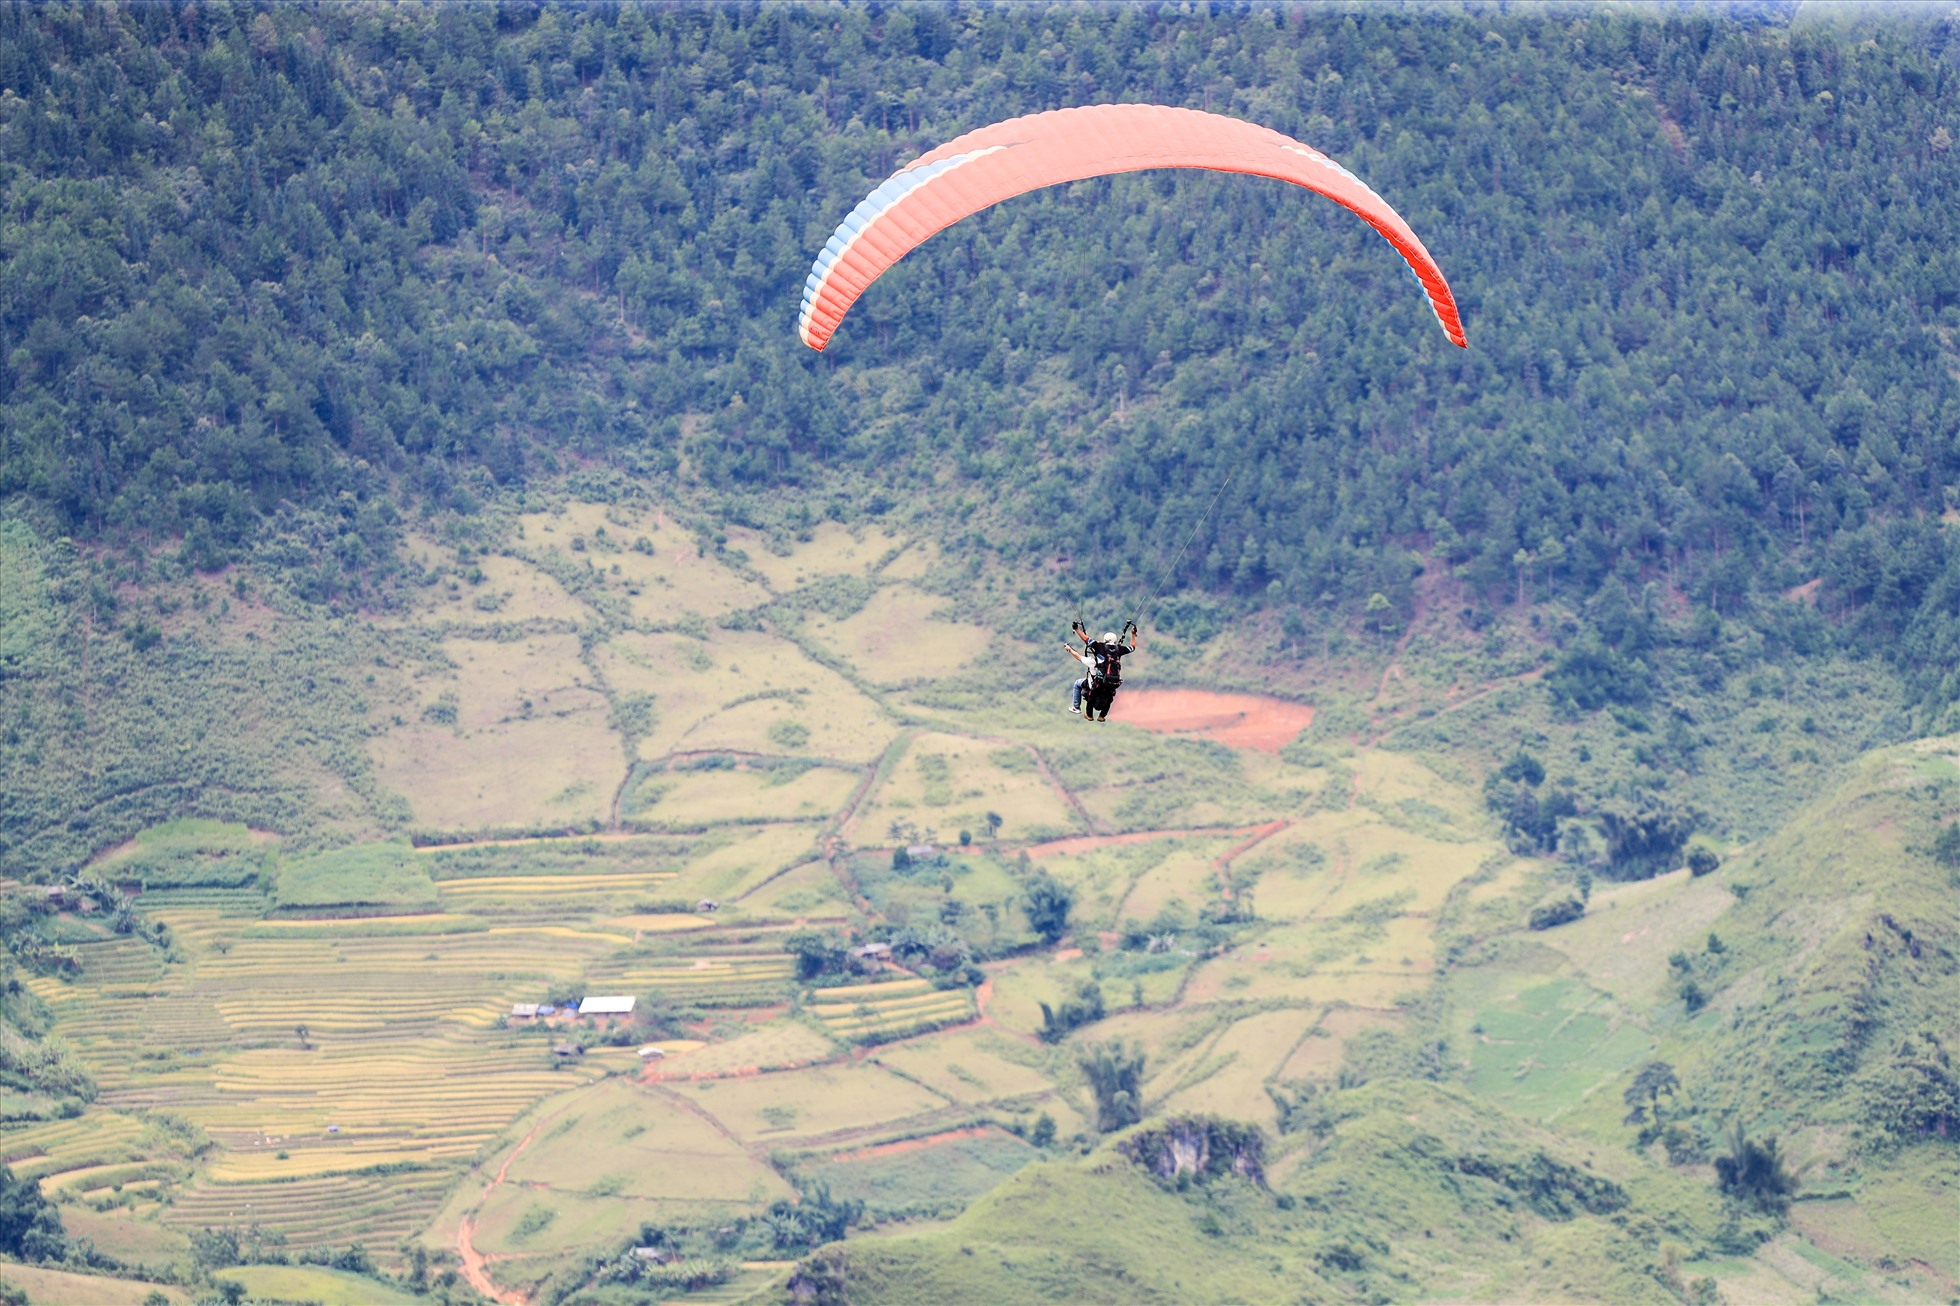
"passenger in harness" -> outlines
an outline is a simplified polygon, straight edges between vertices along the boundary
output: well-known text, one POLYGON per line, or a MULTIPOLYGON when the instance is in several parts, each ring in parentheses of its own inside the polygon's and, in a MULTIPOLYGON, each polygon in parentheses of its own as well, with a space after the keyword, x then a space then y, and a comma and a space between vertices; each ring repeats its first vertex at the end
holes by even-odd
POLYGON ((1070 710, 1072 714, 1084 714, 1084 698, 1088 701, 1086 720, 1105 720, 1121 681, 1121 658, 1137 648, 1138 630, 1134 621, 1126 623, 1121 636, 1114 632, 1106 632, 1098 639, 1092 639, 1078 620, 1072 624, 1072 632, 1085 646, 1080 652, 1066 640, 1063 646, 1082 666, 1087 674, 1075 682, 1070 710))

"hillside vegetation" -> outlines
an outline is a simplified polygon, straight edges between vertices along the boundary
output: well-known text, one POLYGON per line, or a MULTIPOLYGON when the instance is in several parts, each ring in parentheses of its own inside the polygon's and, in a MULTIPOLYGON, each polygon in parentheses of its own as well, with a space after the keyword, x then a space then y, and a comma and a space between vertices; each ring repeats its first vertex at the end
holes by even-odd
POLYGON ((902 6, 504 6, 0 6, 0 1073, 0 1282, 52 1300, 782 1301, 1183 1300, 1950 1301, 1960 1289, 1950 1216, 1960 1189, 1960 739, 1953 668, 1960 653, 1957 25, 1919 12, 1827 22, 1771 10, 902 6), (1472 349, 1449 347, 1382 242, 1332 205, 1247 177, 1134 175, 1017 199, 933 240, 869 292, 823 357, 795 343, 792 313, 809 258, 863 192, 922 148, 992 119, 1061 105, 1143 99, 1233 112, 1321 146, 1399 205, 1441 260, 1467 309, 1472 349), (1164 586, 1107 725, 1066 714, 1068 618, 1113 625, 1164 586), (630 1018, 576 1014, 591 996, 633 997, 630 1018))
POLYGON ((961 546, 1009 557, 1100 558, 1099 588, 1137 586, 1231 472, 1237 475, 1176 580, 1308 624, 1357 621, 1374 592, 1410 617, 1415 552, 1463 571, 1476 611, 1550 590, 1579 601, 1623 679, 1640 683, 1666 595, 1813 644, 1827 633, 1774 611, 1783 590, 1821 577, 1825 609, 1892 650, 1935 706, 1950 697, 1957 556, 1944 528, 1960 405, 1952 332, 1960 322, 1960 153, 1937 107, 1954 100, 1953 25, 1928 12, 1855 27, 1700 11, 1215 10, 1211 8, 573 8, 390 8, 12 7, 1 17, 5 282, 0 487, 64 534, 162 545, 200 571, 253 550, 318 599, 368 591, 399 565, 403 520, 597 460, 655 479, 745 491, 743 515, 788 527, 919 496, 985 505, 961 546), (789 325, 811 253, 869 185, 926 146, 993 119, 1070 104, 1136 98, 1209 107, 1301 135, 1374 183, 1437 250, 1468 311, 1474 347, 1448 349, 1375 236, 1341 212, 1257 179, 1167 173, 1090 183, 1016 200, 928 244, 873 292, 823 360, 796 345, 789 325))
MULTIPOLYGON (((1332 1300, 1425 1298, 1607 1300, 1930 1300, 1959 1279, 1935 1214, 1952 1193, 1953 877, 1935 849, 1954 806, 1949 740, 1835 760, 1860 746, 1848 712, 1806 734, 1831 758, 1790 767, 1776 802, 1725 814, 1768 831, 1709 870, 1617 882, 1583 859, 1516 852, 1488 804, 1486 738, 1511 711, 1554 768, 1616 768, 1641 735, 1606 714, 1560 725, 1542 686, 1508 677, 1467 693, 1389 676, 1372 699, 1333 701, 1287 746, 1224 746, 1243 708, 1151 734, 1153 676, 1203 659, 1170 639, 1152 644, 1107 727, 1066 716, 1059 679, 1030 694, 1017 664, 964 670, 996 637, 946 620, 933 545, 829 526, 778 552, 747 532, 695 548, 651 507, 568 503, 512 522, 509 550, 456 556, 416 542, 422 567, 450 567, 393 620, 357 626, 379 652, 362 758, 413 840, 335 845, 205 820, 161 825, 93 859, 56 900, 23 885, 10 895, 9 1105, 0 1158, 49 1200, 67 1260, 115 1247, 94 1268, 357 1296, 399 1291, 621 1302, 651 1290, 869 1300, 1256 1296, 1277 1277, 1332 1300), (633 994, 631 1022, 511 1016, 513 1004, 633 994), (1720 1164, 1764 1158, 1795 1190, 1724 1186, 1720 1164), (887 613, 940 655, 894 666, 887 613), (1534 930, 1537 907, 1572 894, 1580 919, 1534 930), (631 1247, 665 1248, 675 1265, 650 1267, 631 1247), (852 961, 863 943, 888 944, 891 960, 852 961)), ((1707 726, 1719 754, 1759 734, 1749 716, 1707 726)), ((262 639, 315 618, 256 609, 262 639)), ((1846 671, 1810 668, 1855 701, 1846 671)))

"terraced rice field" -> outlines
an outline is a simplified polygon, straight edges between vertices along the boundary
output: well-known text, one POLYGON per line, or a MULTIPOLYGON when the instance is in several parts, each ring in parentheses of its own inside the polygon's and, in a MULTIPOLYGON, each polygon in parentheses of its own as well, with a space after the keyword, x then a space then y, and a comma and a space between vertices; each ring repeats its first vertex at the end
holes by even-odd
POLYGON ((880 983, 814 990, 807 1001, 808 1009, 833 1036, 848 1039, 876 1036, 887 1038, 964 1019, 976 1013, 970 989, 937 990, 925 980, 911 978, 880 983))
POLYGON ((179 1193, 162 1217, 168 1225, 185 1230, 260 1225, 265 1231, 283 1236, 291 1250, 346 1246, 359 1241, 378 1254, 408 1238, 429 1222, 455 1178, 452 1170, 432 1168, 377 1175, 331 1175, 261 1183, 214 1182, 179 1193))
MULTIPOLYGON (((1370 763, 1339 810, 1309 803, 1329 777, 1268 752, 1130 730, 1090 741, 1046 704, 1039 722, 1000 715, 978 730, 910 694, 914 679, 957 670, 985 641, 935 616, 944 601, 912 585, 880 585, 860 610, 841 619, 807 613, 798 636, 855 662, 854 673, 807 660, 784 631, 611 629, 590 652, 608 695, 650 693, 659 707, 631 775, 572 632, 446 639, 451 664, 403 687, 402 715, 453 688, 460 726, 380 728, 376 768, 431 829, 615 825, 601 836, 523 837, 421 850, 412 862, 434 898, 385 915, 270 919, 258 888, 152 890, 137 905, 173 934, 172 958, 138 939, 107 936, 80 945, 81 977, 29 981, 102 1091, 81 1119, 0 1129, 0 1156, 59 1196, 144 1191, 143 1226, 181 1248, 180 1231, 259 1225, 297 1251, 362 1244, 386 1262, 409 1239, 433 1251, 487 1255, 493 1282, 533 1292, 544 1275, 635 1236, 641 1222, 752 1212, 790 1191, 774 1152, 895 1214, 941 1215, 987 1189, 1032 1151, 974 1121, 1047 1112, 1065 1134, 1091 1129, 1054 1073, 1070 1053, 1036 1044, 1039 1008, 1095 981, 1115 1011, 1088 1038, 1134 1038, 1149 1051, 1151 1103, 1269 1120, 1268 1082, 1337 1071, 1341 1043, 1429 977, 1432 923, 1451 888, 1493 853, 1454 818, 1476 804, 1412 762, 1370 763), (953 921, 976 949, 998 951, 988 1003, 900 971, 830 989, 801 986, 781 943, 790 930, 928 926, 953 921), (1094 933, 1216 902, 1238 852, 1264 921, 1218 956, 1141 959, 1096 951, 1094 933), (1020 847, 1034 847, 1040 866, 1076 891, 1077 950, 1023 952, 1020 847), (576 1019, 509 1020, 511 1005, 599 993, 633 994, 664 1023, 628 1031, 576 1019), (891 872, 885 842, 906 825, 937 843, 972 829, 984 846, 912 877, 891 872), (190 1125, 176 1134, 135 1114, 152 1108, 190 1125), (549 698, 550 720, 524 718, 514 705, 549 698), (1266 822, 1276 827, 1254 851, 1238 847, 1266 822), (635 819, 696 833, 633 832, 635 819), (215 1144, 193 1159, 185 1134, 215 1144)), ((684 527, 618 507, 584 505, 525 518, 527 560, 496 559, 484 583, 510 596, 506 616, 714 615, 770 601, 772 589, 704 554, 684 527), (536 565, 598 552, 623 567, 583 601, 536 565), (614 547, 645 532, 655 555, 614 547)), ((819 527, 817 543, 757 561, 778 596, 821 575, 864 575, 896 542, 819 527)), ((1475 1053, 1477 1075, 1505 1073, 1552 1009, 1509 1012, 1518 1031, 1475 1053)), ((267 1293, 359 1292, 359 1285, 258 1274, 236 1280, 267 1293)), ((736 1300, 777 1280, 766 1265, 692 1301, 736 1300)), ((1600 1011, 1574 1009, 1606 1040, 1624 1036, 1600 1011)), ((1548 1110, 1571 1083, 1528 1084, 1548 1110)))
POLYGON ((672 871, 642 871, 595 875, 513 876, 486 876, 435 880, 439 898, 445 910, 497 917, 516 916, 554 922, 591 914, 615 904, 626 906, 635 899, 663 896, 662 889, 677 877, 672 871))
POLYGON ((765 1005, 783 998, 794 975, 794 963, 783 953, 697 955, 689 959, 680 958, 619 960, 594 966, 591 972, 593 984, 618 992, 656 991, 684 1002, 713 1006, 765 1005))
POLYGON ((143 1158, 140 1142, 143 1128, 140 1122, 122 1113, 104 1113, 61 1121, 0 1126, 0 1163, 11 1167, 19 1179, 41 1181, 44 1190, 82 1176, 86 1172, 143 1158))

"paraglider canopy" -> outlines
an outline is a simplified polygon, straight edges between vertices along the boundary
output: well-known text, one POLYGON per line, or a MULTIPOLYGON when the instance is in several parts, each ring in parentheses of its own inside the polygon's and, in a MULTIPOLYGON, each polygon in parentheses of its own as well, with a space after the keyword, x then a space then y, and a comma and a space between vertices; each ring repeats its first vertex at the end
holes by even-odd
POLYGON ((1391 206, 1345 168, 1313 148, 1272 129, 1213 113, 1158 105, 1110 104, 1057 110, 1003 121, 959 136, 906 165, 875 189, 844 219, 817 258, 806 282, 798 331, 805 344, 822 351, 856 299, 887 269, 933 234, 1001 200, 1047 186, 1103 175, 1157 168, 1194 168, 1267 176, 1312 190, 1355 212, 1386 238, 1407 261, 1451 342, 1468 347, 1459 310, 1441 270, 1411 228, 1391 206))

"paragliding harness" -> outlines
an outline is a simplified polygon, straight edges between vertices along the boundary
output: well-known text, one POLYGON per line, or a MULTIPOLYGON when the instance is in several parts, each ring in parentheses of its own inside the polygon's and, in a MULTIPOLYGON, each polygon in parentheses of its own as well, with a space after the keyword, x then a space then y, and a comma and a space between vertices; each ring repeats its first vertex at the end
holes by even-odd
MULTIPOLYGON (((1086 647, 1081 661, 1087 673, 1083 696, 1083 715, 1086 720, 1105 721, 1120 683, 1120 658, 1103 650, 1101 641, 1089 641, 1086 630, 1078 619, 1073 630, 1083 639, 1086 647)), ((1136 623, 1132 621, 1126 623, 1119 640, 1136 630, 1136 623)))
MULTIPOLYGON (((1113 659, 1093 650, 1101 643, 1090 641, 1079 617, 1072 623, 1072 632, 1082 639, 1086 647, 1084 653, 1076 655, 1088 673, 1080 685, 1084 702, 1082 713, 1086 720, 1105 721, 1120 681, 1120 655, 1113 659)), ((1235 467, 1222 481, 1204 511, 1193 525, 1148 601, 1139 605, 1136 616, 1127 621, 1117 638, 1132 637, 1139 631, 1138 618, 1149 612, 1154 613, 1157 601, 1174 578, 1178 565, 1238 472, 1235 467)), ((1135 650, 1134 641, 1127 651, 1135 650)))

